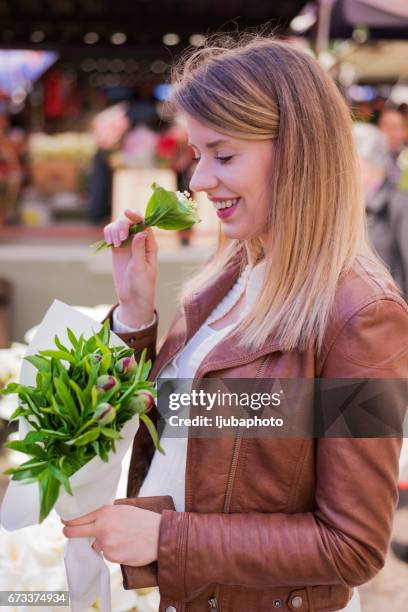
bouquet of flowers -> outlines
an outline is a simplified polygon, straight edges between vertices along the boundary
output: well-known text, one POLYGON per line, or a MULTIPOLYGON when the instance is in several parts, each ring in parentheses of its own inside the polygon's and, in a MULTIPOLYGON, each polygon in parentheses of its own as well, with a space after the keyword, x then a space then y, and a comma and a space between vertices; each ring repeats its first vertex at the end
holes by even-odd
MULTIPOLYGON (((148 380, 151 365, 144 352, 137 364, 132 350, 110 330, 108 320, 102 325, 56 299, 45 316, 27 350, 21 367, 19 383, 10 383, 2 394, 18 394, 21 403, 10 418, 19 420, 19 439, 8 443, 7 447, 28 454, 29 460, 6 471, 12 476, 1 507, 1 524, 10 531, 42 522, 54 506, 62 519, 71 520, 113 502, 121 472, 121 462, 139 426, 139 418, 148 427, 157 448, 161 450, 156 430, 146 413, 156 397, 154 383, 148 380)), ((104 612, 110 610, 110 592, 109 571, 102 557, 92 547, 92 538, 76 538, 66 541, 65 560, 72 610, 78 612, 86 609, 100 596, 104 612)))
POLYGON ((18 393, 20 405, 10 417, 10 422, 23 416, 32 428, 23 439, 6 443, 6 447, 25 453, 31 458, 19 466, 6 470, 13 480, 27 482, 38 481, 40 494, 40 508, 39 523, 43 521, 56 503, 61 485, 69 495, 73 495, 69 480, 72 475, 97 455, 106 463, 109 459, 109 454, 116 451, 115 444, 122 437, 120 433, 125 423, 137 414, 147 425, 157 447, 161 449, 154 426, 145 412, 152 406, 156 394, 153 383, 147 380, 151 365, 151 361, 145 362, 146 349, 142 354, 141 359, 137 364, 132 349, 126 349, 121 346, 109 347, 110 330, 108 319, 100 331, 86 340, 82 333, 78 339, 69 327, 67 332, 71 347, 64 346, 56 335, 54 339, 57 350, 40 350, 38 354, 23 357, 38 370, 35 387, 11 382, 1 393, 6 394, 18 393), (63 363, 69 363, 68 370, 63 363))
MULTIPOLYGON (((132 236, 142 231, 147 227, 156 227, 167 230, 180 230, 190 228, 196 223, 200 221, 198 216, 196 203, 190 199, 188 192, 182 193, 178 191, 174 192, 165 189, 154 183, 151 185, 153 192, 147 204, 144 221, 130 226, 128 239, 121 243, 121 246, 126 245, 132 240, 132 236)), ((96 253, 111 246, 103 240, 90 245, 94 248, 96 253)))

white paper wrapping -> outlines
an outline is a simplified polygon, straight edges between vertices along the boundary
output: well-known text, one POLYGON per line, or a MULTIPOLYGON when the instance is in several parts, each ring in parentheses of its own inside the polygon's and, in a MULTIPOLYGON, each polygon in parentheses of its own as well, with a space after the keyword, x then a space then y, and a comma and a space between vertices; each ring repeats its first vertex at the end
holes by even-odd
MULTIPOLYGON (((62 487, 55 508, 60 517, 66 520, 74 519, 113 502, 121 474, 121 463, 139 427, 139 419, 138 415, 125 424, 121 432, 123 439, 116 442, 116 453, 110 453, 108 463, 103 462, 97 455, 69 479, 74 496, 69 496, 62 487)), ((73 612, 81 612, 88 609, 96 599, 100 597, 102 612, 111 612, 110 595, 110 579, 109 570, 102 556, 92 548, 93 538, 73 538, 66 541, 64 559, 70 596, 70 606, 73 612)), ((41 350, 55 349, 54 338, 57 334, 62 343, 71 346, 65 330, 69 327, 77 337, 82 333, 87 337, 99 331, 102 325, 59 300, 54 300, 26 351, 26 356, 35 354, 41 350)), ((17 481, 10 481, 1 506, 1 523, 5 529, 12 531, 38 523, 40 505, 38 483, 27 484, 17 481)), ((37 369, 24 359, 21 369, 19 383, 25 385, 35 385, 37 369)), ((19 439, 24 438, 30 427, 25 418, 19 418, 19 439)), ((111 332, 110 346, 128 346, 117 336, 111 332)))

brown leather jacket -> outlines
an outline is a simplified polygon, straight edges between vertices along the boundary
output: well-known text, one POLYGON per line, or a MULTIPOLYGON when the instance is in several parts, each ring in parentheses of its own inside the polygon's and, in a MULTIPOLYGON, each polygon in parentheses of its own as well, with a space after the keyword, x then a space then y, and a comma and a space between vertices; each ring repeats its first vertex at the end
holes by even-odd
MULTIPOLYGON (((161 522, 158 561, 158 581, 161 595, 160 612, 268 612, 272 610, 333 611, 345 607, 352 594, 352 588, 371 579, 383 566, 388 547, 397 499, 398 462, 402 440, 398 437, 356 438, 248 438, 238 430, 237 436, 218 439, 190 438, 188 444, 185 488, 185 512, 164 511, 161 522)), ((245 352, 237 348, 233 335, 226 338, 213 349, 201 363, 195 379, 212 376, 227 378, 408 378, 408 308, 390 285, 388 279, 377 266, 361 258, 339 284, 333 318, 328 326, 323 350, 318 357, 312 352, 284 352, 272 336, 257 350, 245 352)), ((179 352, 234 283, 239 273, 239 264, 234 260, 217 280, 194 295, 185 308, 178 311, 157 357, 155 353, 157 325, 139 333, 119 334, 137 353, 147 345, 154 360, 150 378, 155 379, 164 366, 179 352)), ((135 497, 147 472, 154 449, 145 428, 141 427, 135 437, 128 484, 128 497, 135 497)), ((132 589, 131 575, 124 585, 132 589)))

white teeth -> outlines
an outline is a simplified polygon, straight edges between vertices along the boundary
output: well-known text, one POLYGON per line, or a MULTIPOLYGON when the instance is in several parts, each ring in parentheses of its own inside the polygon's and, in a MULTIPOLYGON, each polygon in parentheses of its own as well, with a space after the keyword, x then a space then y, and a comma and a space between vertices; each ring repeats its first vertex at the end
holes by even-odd
POLYGON ((239 198, 235 198, 237 199, 230 199, 222 201, 214 202, 214 205, 217 210, 218 210, 231 207, 232 206, 238 202, 239 198))

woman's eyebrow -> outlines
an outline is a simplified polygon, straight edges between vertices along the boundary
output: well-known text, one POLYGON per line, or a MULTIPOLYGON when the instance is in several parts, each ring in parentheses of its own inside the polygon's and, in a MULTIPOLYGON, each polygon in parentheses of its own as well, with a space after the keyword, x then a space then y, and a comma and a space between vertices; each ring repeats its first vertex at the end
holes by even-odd
MULTIPOLYGON (((219 145, 228 142, 230 142, 226 139, 217 139, 217 140, 207 143, 206 146, 208 149, 214 148, 219 145)), ((189 145, 193 147, 198 148, 197 146, 190 142, 188 142, 189 145)))

